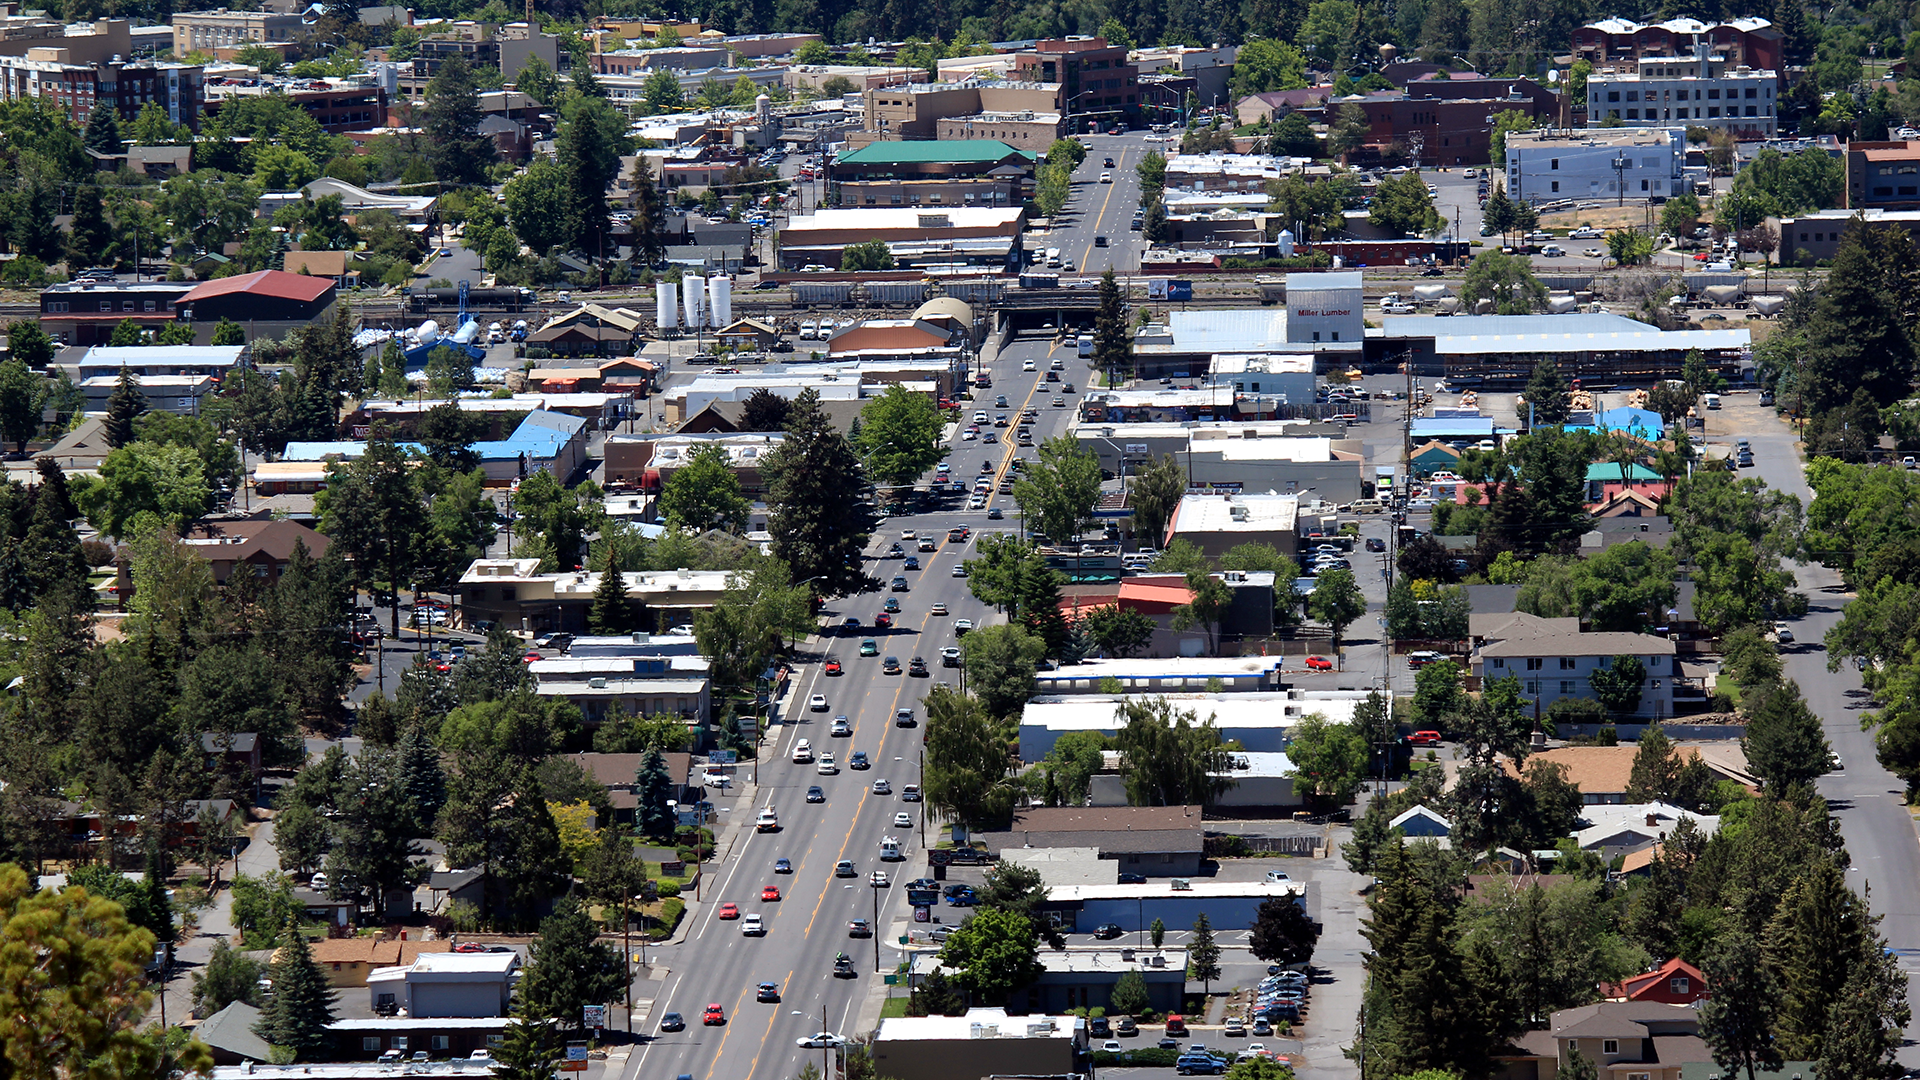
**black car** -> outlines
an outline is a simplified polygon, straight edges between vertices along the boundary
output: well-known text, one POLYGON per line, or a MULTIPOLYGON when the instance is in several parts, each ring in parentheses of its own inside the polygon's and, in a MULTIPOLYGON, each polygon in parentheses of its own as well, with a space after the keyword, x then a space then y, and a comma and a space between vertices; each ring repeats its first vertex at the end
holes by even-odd
POLYGON ((683 1016, 677 1012, 669 1012, 663 1015, 660 1025, 660 1031, 683 1031, 686 1026, 683 1016))
POLYGON ((1137 1035, 1140 1031, 1133 1017, 1129 1015, 1120 1017, 1115 1026, 1115 1035, 1122 1037, 1129 1037, 1137 1035))
POLYGON ((962 883, 952 883, 945 886, 943 890, 943 895, 950 898, 964 892, 972 892, 972 886, 962 883))
POLYGON ((1130 872, 1121 872, 1117 878, 1117 884, 1144 884, 1146 880, 1144 875, 1130 872))
POLYGON ((778 985, 772 982, 762 982, 757 986, 756 1001, 777 1003, 781 1000, 780 991, 778 985))
POLYGON ((856 617, 848 617, 843 620, 841 624, 842 631, 850 636, 860 629, 862 624, 860 619, 856 617))
POLYGON ((1092 1038, 1110 1038, 1112 1034, 1109 1020, 1103 1016, 1090 1018, 1089 1023, 1089 1033, 1092 1038))
POLYGON ((929 673, 926 661, 923 657, 915 656, 909 662, 908 675, 916 677, 927 677, 929 673))
POLYGON ((1117 938, 1123 935, 1124 931, 1118 924, 1106 923, 1095 928, 1093 934, 1097 939, 1106 940, 1117 938))
POLYGON ((1156 1044, 1160 1049, 1175 1050, 1179 1048, 1179 1040, 1170 1036, 1163 1036, 1156 1044))
POLYGON ((818 785, 813 785, 808 788, 805 797, 806 803, 823 803, 825 800, 824 790, 818 785))
POLYGON ((1384 540, 1380 538, 1367 538, 1365 541, 1365 550, 1369 552, 1376 553, 1384 552, 1386 548, 1384 540))

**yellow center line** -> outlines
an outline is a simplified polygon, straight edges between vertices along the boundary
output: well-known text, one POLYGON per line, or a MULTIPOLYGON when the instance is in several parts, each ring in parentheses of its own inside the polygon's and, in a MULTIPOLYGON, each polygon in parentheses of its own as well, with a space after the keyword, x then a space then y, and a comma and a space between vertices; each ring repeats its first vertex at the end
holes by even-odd
MULTIPOLYGON (((745 1001, 746 991, 742 991, 736 1001, 729 1019, 722 1025, 722 1037, 720 1043, 716 1045, 712 1059, 716 1066, 722 1058, 725 1044, 738 1018, 740 1010, 740 1004, 745 1001)), ((710 1067, 708 1075, 713 1074, 710 1067)))

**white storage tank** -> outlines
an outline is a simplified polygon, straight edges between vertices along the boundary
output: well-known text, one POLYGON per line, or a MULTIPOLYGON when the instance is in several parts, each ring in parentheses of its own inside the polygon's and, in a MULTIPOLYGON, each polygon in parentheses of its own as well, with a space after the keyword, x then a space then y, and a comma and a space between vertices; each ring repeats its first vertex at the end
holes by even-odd
POLYGON ((663 280, 657 283, 656 308, 656 321, 659 329, 664 330, 677 328, 679 314, 677 289, 675 283, 663 280))
POLYGON ((434 320, 428 319, 417 329, 417 341, 422 345, 434 343, 440 337, 440 329, 438 323, 434 320))
POLYGON ((1577 299, 1570 294, 1557 294, 1548 296, 1547 307, 1548 313, 1569 313, 1574 311, 1578 304, 1577 299))
POLYGON ((1290 230, 1284 229, 1279 233, 1276 244, 1281 258, 1292 258, 1295 250, 1295 236, 1290 230))
POLYGON ((460 326, 454 335, 452 340, 457 344, 464 345, 472 343, 480 334, 481 327, 477 320, 471 320, 460 326))
POLYGON ((705 298, 704 279, 697 276, 684 276, 681 284, 683 291, 683 306, 687 328, 696 329, 705 325, 705 298))
POLYGON ((725 327, 731 323, 731 278, 724 274, 714 274, 707 279, 708 296, 712 314, 712 324, 716 327, 725 327))
POLYGON ((1442 284, 1424 284, 1414 286, 1413 293, 1416 299, 1423 302, 1435 302, 1449 295, 1449 286, 1442 284))

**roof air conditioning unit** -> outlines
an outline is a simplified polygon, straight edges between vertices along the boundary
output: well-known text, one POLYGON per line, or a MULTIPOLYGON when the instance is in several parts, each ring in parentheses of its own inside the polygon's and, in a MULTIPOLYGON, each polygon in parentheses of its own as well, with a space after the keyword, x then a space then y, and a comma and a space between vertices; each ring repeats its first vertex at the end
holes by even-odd
POLYGON ((605 689, 607 684, 606 677, 593 677, 588 680, 589 687, 595 689, 605 689))

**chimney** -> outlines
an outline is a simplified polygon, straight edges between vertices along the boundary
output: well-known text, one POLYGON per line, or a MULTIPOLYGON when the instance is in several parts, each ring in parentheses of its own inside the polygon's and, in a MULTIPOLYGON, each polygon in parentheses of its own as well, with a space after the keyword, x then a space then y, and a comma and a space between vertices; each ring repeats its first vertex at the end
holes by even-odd
POLYGON ((1658 815, 1654 812, 1648 812, 1645 816, 1645 824, 1650 827, 1658 826, 1658 815))

